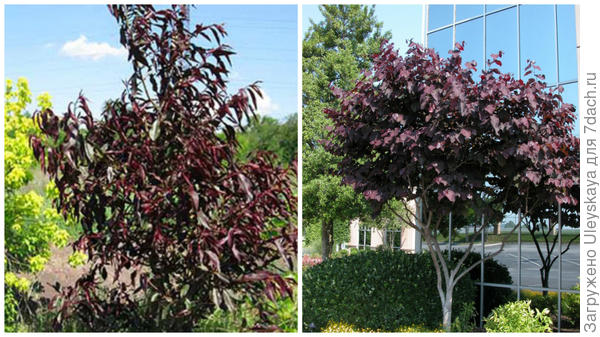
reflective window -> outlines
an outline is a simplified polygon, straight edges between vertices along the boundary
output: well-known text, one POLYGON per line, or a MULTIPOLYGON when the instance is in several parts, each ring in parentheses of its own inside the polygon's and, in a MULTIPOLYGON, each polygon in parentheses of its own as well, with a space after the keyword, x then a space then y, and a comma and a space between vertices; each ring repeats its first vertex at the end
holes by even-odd
POLYGON ((557 5, 557 12, 558 43, 559 59, 559 81, 565 81, 576 80, 578 76, 577 69, 576 33, 575 13, 575 9, 573 5, 557 5))
MULTIPOLYGON (((507 244, 504 248, 494 259, 499 263, 507 268, 512 278, 513 284, 517 284, 518 266, 518 246, 515 244, 507 244)), ((497 240, 501 241, 502 236, 511 232, 519 222, 517 214, 513 213, 506 213, 500 223, 496 223, 491 227, 486 228, 486 240, 495 241, 497 240)), ((483 275, 486 282, 495 282, 503 284, 510 284, 509 279, 502 277, 492 279, 490 278, 486 279, 487 275, 483 275)), ((491 253, 498 250, 492 245, 488 248, 486 243, 485 253, 491 253)), ((528 249, 526 253, 530 253, 533 258, 538 253, 534 249, 530 251, 528 249)), ((522 237, 529 235, 526 228, 522 227, 522 237)), ((477 251, 479 253, 482 251, 480 246, 477 251)), ((527 260, 522 257, 522 264, 527 260)), ((537 277, 538 273, 534 273, 534 277, 537 277)), ((517 229, 513 234, 517 235, 517 229)))
POLYGON ((455 35, 457 43, 465 42, 464 50, 462 53, 463 64, 475 60, 477 63, 477 74, 479 74, 483 65, 483 18, 480 18, 456 25, 456 33, 455 35))
POLYGON ((501 9, 511 6, 508 4, 502 4, 500 5, 485 5, 485 7, 486 13, 487 13, 501 9))
POLYGON ((427 46, 430 48, 434 48, 438 53, 441 57, 448 57, 448 52, 452 47, 452 28, 450 27, 443 30, 428 34, 427 46))
MULTIPOLYGON (((562 94, 563 102, 573 104, 576 109, 576 113, 575 111, 577 117, 579 116, 578 101, 578 83, 570 83, 572 84, 563 85, 564 90, 562 94)), ((580 134, 579 129, 579 118, 577 118, 575 123, 573 133, 575 136, 579 137, 580 134)))
POLYGON ((360 227, 359 230, 359 238, 358 249, 370 249, 371 241, 371 228, 365 227, 360 227))
POLYGON ((504 11, 492 14, 486 17, 486 60, 491 58, 490 54, 496 54, 501 50, 504 54, 501 59, 502 65, 498 68, 503 72, 509 72, 513 74, 517 77, 518 71, 518 51, 517 10, 515 7, 504 11))
POLYGON ((387 247, 395 251, 400 250, 401 250, 402 233, 401 229, 394 229, 392 230, 386 230, 386 241, 387 247))
POLYGON ((478 16, 483 14, 483 5, 456 5, 456 22, 466 19, 478 16))
POLYGON ((429 18, 428 23, 428 30, 430 31, 437 28, 452 24, 453 22, 453 5, 430 5, 428 8, 428 14, 429 18))
POLYGON ((522 5, 520 12, 521 38, 521 69, 523 73, 527 63, 527 59, 534 60, 541 69, 538 73, 545 74, 547 84, 552 84, 556 83, 556 61, 554 25, 554 6, 544 5, 522 5))

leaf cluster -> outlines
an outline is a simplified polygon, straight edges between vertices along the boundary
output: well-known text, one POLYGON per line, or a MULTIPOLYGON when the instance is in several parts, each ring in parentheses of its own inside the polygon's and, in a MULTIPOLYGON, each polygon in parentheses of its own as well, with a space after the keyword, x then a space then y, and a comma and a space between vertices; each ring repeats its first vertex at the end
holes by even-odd
POLYGON ((508 303, 493 310, 490 316, 486 319, 485 328, 487 332, 551 332, 552 321, 549 315, 549 310, 545 309, 542 311, 531 309, 530 305, 532 301, 517 301, 508 303))

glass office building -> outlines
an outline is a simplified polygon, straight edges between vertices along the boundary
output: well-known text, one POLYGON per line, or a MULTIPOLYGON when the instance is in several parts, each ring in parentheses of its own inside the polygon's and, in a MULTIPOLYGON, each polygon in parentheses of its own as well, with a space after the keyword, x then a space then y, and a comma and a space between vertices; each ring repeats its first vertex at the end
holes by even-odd
MULTIPOLYGON (((424 42, 427 47, 436 49, 440 56, 446 57, 456 42, 465 42, 462 62, 477 61, 478 74, 487 67, 487 59, 500 51, 504 52, 499 70, 511 73, 517 78, 526 79, 524 75, 528 60, 533 60, 541 69, 540 73, 546 76, 545 80, 549 86, 562 85, 565 89, 562 95, 565 102, 578 106, 578 8, 573 5, 426 5, 424 9, 424 42)), ((539 270, 540 266, 539 257, 532 243, 520 242, 520 244, 507 244, 495 260, 508 267, 514 284, 496 284, 484 279, 483 286, 511 288, 519 293, 522 289, 554 291, 561 293, 579 293, 571 287, 579 282, 579 243, 574 244, 552 267, 549 277, 548 288, 543 288, 540 282, 539 270)), ((512 229, 517 221, 515 214, 507 214, 500 228, 506 230, 512 229)), ((560 233, 573 237, 579 233, 579 229, 564 227, 560 233)), ((559 250, 565 250, 568 242, 562 241, 552 253, 552 258, 556 257, 559 250)), ((484 244, 478 244, 473 247, 473 251, 480 252, 484 249, 484 244)), ((579 136, 579 123, 577 119, 574 134, 579 136)), ((482 312, 485 299, 482 295, 479 305, 482 312)), ((490 246, 485 251, 491 253, 497 250, 490 246)), ((562 308, 560 297, 558 295, 558 307, 562 308)), ((560 321, 557 330, 562 330, 560 321)), ((456 242, 456 247, 460 250, 460 244, 456 242)), ((530 235, 525 231, 522 235, 530 235)))
MULTIPOLYGON (((475 60, 478 66, 478 72, 487 65, 485 60, 490 59, 490 54, 503 51, 501 71, 513 73, 515 77, 522 78, 528 59, 534 60, 546 77, 546 82, 553 86, 559 84, 564 86, 563 99, 577 107, 578 79, 578 46, 576 9, 574 5, 429 5, 425 7, 424 24, 424 39, 426 46, 436 49, 441 56, 447 56, 448 50, 452 49, 455 42, 465 42, 465 49, 462 54, 463 62, 475 60)), ((575 127, 575 134, 579 136, 579 122, 575 127)))

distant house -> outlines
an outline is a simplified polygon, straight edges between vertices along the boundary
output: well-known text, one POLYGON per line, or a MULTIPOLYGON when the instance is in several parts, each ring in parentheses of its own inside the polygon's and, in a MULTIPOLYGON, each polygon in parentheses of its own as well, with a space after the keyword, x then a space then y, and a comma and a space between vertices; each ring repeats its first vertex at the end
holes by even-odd
MULTIPOLYGON (((421 236, 415 229, 407 225, 399 226, 393 226, 396 228, 374 228, 361 224, 360 219, 355 219, 350 222, 350 241, 343 245, 344 248, 371 249, 376 249, 382 246, 389 249, 396 250, 402 250, 408 252, 421 252, 421 236)), ((415 209, 414 205, 412 208, 415 209)))

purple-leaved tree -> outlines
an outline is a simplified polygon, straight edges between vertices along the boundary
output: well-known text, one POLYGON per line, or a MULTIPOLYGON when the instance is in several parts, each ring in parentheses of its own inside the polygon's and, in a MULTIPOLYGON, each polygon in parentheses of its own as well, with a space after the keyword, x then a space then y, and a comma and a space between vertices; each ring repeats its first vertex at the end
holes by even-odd
POLYGON ((222 25, 196 25, 187 29, 185 11, 179 6, 161 10, 148 6, 108 6, 119 25, 121 43, 128 51, 133 72, 120 98, 107 102, 98 120, 93 116, 85 97, 80 96, 62 117, 47 109, 34 115, 44 137, 32 137, 31 143, 42 168, 55 183, 59 192, 55 206, 66 216, 72 214, 81 224, 82 233, 73 247, 87 253, 91 269, 70 287, 56 288, 62 294, 50 303, 58 312, 55 323, 57 329, 70 317, 76 317, 92 331, 138 331, 161 330, 190 331, 198 321, 219 307, 231 309, 249 297, 267 324, 272 305, 265 305, 265 298, 274 301, 278 295, 292 295, 293 278, 285 275, 286 270, 292 270, 297 250, 295 179, 295 161, 286 169, 275 165, 271 153, 254 152, 242 161, 236 159, 239 146, 235 136, 244 119, 254 113, 259 90, 255 83, 232 94, 227 90, 228 63, 233 51, 220 40, 226 33, 222 25), (110 275, 114 281, 107 285, 103 283, 110 275))
MULTIPOLYGON (((569 191, 579 183, 577 161, 572 161, 573 153, 578 152, 579 140, 573 136, 574 106, 562 102, 561 87, 549 88, 534 62, 529 62, 525 70, 526 80, 515 79, 513 75, 501 73, 494 65, 501 65, 502 52, 492 54, 488 69, 482 71, 479 79, 472 78, 477 66, 475 62, 466 62, 463 68, 461 53, 465 44, 457 44, 445 59, 432 50, 411 42, 407 55, 403 57, 389 44, 383 44, 379 53, 374 56, 372 69, 349 91, 333 88, 334 93, 341 101, 340 109, 324 111, 333 123, 330 140, 323 141, 328 151, 343 158, 338 169, 344 183, 350 185, 374 204, 376 210, 392 199, 403 202, 409 215, 396 214, 407 224, 421 233, 427 245, 437 273, 437 286, 442 306, 443 328, 449 332, 451 324, 453 286, 478 264, 463 266, 464 261, 485 224, 478 226, 463 258, 451 266, 444 257, 434 234, 443 219, 451 212, 461 213, 470 208, 486 218, 492 218, 499 205, 509 211, 507 200, 520 200, 519 224, 534 209, 548 203, 576 204, 577 200, 569 191), (539 198, 529 198, 531 191, 543 191, 539 198), (414 202, 421 204, 421 212, 415 211, 414 202)), ((490 259, 502 251, 502 247, 484 259, 490 259)))

